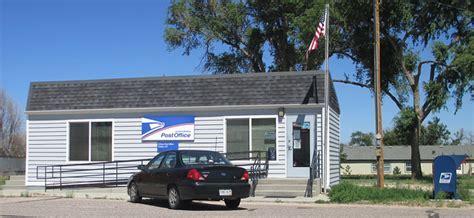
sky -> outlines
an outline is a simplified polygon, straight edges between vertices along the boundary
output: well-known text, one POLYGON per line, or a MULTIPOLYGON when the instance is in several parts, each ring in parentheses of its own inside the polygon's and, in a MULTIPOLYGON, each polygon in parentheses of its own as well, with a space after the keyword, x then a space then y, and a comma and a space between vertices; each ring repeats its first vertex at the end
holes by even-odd
MULTIPOLYGON (((164 33, 169 2, 152 0, 0 0, 0 85, 18 104, 21 110, 25 110, 29 84, 35 81, 87 80, 92 79, 186 75, 204 74, 200 67, 202 51, 196 49, 188 56, 182 54, 184 50, 180 49, 170 51, 164 39, 164 33)), ((374 101, 370 92, 366 89, 337 83, 336 88, 341 109, 341 142, 347 143, 353 131, 373 132, 375 128, 374 101)), ((466 132, 474 131, 473 102, 467 94, 463 99, 463 108, 454 114, 453 100, 447 103, 448 108, 436 114, 452 133, 463 127, 466 132)), ((344 79, 344 74, 352 74, 355 68, 350 60, 330 58, 330 71, 334 79, 344 79)), ((389 99, 385 99, 382 109, 384 129, 392 126, 394 117, 399 110, 389 99)), ((428 51, 420 51, 423 57, 430 58, 428 51)))

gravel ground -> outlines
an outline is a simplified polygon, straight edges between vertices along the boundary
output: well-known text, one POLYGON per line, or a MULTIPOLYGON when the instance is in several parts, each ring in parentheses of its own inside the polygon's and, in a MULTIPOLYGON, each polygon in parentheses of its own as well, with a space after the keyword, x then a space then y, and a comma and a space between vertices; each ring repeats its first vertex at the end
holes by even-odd
POLYGON ((30 216, 63 217, 67 216, 72 217, 164 217, 473 217, 474 212, 474 208, 436 208, 414 207, 359 205, 319 204, 270 203, 260 203, 246 202, 242 203, 240 208, 235 210, 227 210, 223 202, 194 202, 189 206, 182 210, 171 210, 167 208, 166 202, 145 200, 144 203, 136 204, 130 203, 124 200, 83 199, 69 198, 37 197, 31 198, 5 197, 0 199, 0 216, 30 216))

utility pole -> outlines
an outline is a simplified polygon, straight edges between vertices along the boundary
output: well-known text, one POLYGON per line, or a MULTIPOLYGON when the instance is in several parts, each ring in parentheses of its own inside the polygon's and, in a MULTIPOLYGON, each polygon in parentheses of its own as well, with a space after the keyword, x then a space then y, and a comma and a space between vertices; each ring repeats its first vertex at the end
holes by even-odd
POLYGON ((380 38, 379 7, 379 0, 374 0, 373 4, 374 6, 374 25, 375 23, 374 34, 375 41, 374 50, 374 87, 375 95, 376 117, 376 145, 377 167, 377 184, 379 188, 384 188, 384 151, 383 132, 382 123, 381 100, 380 63, 380 38))

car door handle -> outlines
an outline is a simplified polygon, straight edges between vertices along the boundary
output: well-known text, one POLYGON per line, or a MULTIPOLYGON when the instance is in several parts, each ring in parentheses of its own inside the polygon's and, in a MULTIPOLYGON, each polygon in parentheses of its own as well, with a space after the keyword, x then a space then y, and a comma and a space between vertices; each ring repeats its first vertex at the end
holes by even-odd
POLYGON ((166 173, 166 177, 167 175, 168 177, 172 175, 170 173, 166 173))

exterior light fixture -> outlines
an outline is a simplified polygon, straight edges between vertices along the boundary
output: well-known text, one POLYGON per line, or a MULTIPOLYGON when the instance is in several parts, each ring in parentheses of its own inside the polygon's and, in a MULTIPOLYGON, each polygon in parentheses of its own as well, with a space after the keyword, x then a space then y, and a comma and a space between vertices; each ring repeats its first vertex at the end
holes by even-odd
POLYGON ((278 116, 281 118, 283 118, 285 114, 285 110, 282 106, 281 108, 278 108, 278 116))

